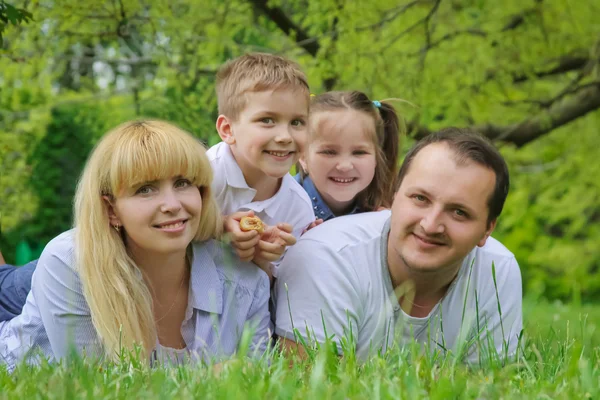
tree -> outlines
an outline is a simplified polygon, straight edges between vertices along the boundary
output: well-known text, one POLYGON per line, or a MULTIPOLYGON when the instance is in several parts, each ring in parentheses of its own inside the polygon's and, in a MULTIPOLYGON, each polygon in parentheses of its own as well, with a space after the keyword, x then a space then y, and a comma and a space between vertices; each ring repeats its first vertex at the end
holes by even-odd
MULTIPOLYGON (((381 3, 365 5, 356 3, 354 8, 340 8, 337 2, 319 2, 318 7, 331 21, 327 28, 310 34, 292 18, 298 11, 289 6, 288 11, 265 0, 252 0, 253 7, 268 18, 309 54, 318 59, 320 52, 334 64, 350 66, 344 38, 352 38, 353 43, 371 42, 361 55, 377 60, 383 54, 383 63, 389 63, 392 55, 397 57, 399 69, 390 68, 389 64, 380 70, 384 79, 393 81, 393 71, 413 67, 404 85, 424 97, 427 109, 410 123, 411 130, 417 139, 431 132, 428 124, 467 124, 492 139, 506 141, 521 146, 600 107, 600 31, 584 13, 600 11, 598 4, 579 4, 566 10, 568 17, 562 11, 563 3, 538 0, 527 2, 497 2, 416 0, 392 7, 381 3), (481 119, 472 103, 483 97, 485 102, 491 102, 498 115, 505 116, 507 107, 522 114, 511 123, 490 114, 481 119), (429 95, 437 92, 428 86, 430 79, 456 99, 440 93, 434 95, 444 102, 438 105, 429 95), (462 69, 465 73, 464 79, 444 78, 439 72, 458 72, 462 69), (470 56, 454 57, 454 50, 463 47, 474 49, 470 56), (587 37, 570 30, 576 26, 591 35, 587 37), (354 24, 340 24, 339 21, 358 21, 354 24), (458 119, 452 112, 461 114, 458 119)), ((369 82, 371 87, 385 83, 375 77, 369 82)))
POLYGON ((41 49, 53 49, 51 54, 38 53, 31 56, 54 66, 52 72, 76 79, 96 76, 88 89, 98 93, 97 77, 103 75, 106 86, 116 92, 130 92, 137 114, 141 113, 148 99, 176 97, 179 107, 195 111, 179 117, 184 121, 208 120, 198 126, 207 127, 215 107, 212 85, 214 70, 226 59, 250 50, 281 53, 299 60, 307 68, 314 91, 351 87, 364 90, 376 97, 401 97, 417 105, 417 110, 405 109, 412 135, 417 138, 445 125, 472 126, 491 138, 521 146, 600 107, 600 83, 598 63, 600 56, 600 33, 593 16, 600 12, 600 5, 590 0, 565 5, 561 0, 508 0, 503 2, 419 0, 402 2, 382 1, 375 4, 360 2, 290 0, 283 2, 261 0, 156 1, 149 5, 139 0, 117 0, 109 3, 63 0, 51 5, 38 24, 46 24, 44 37, 35 32, 25 33, 41 49))
POLYGON ((407 0, 397 1, 287 0, 116 0, 105 2, 88 0, 14 1, 14 7, 34 13, 35 21, 3 26, 4 45, 0 62, 0 207, 2 227, 12 237, 38 213, 41 197, 28 185, 32 178, 31 164, 33 148, 50 132, 51 110, 71 108, 75 116, 81 109, 96 108, 105 128, 137 116, 159 117, 175 122, 211 144, 218 140, 213 126, 217 114, 213 75, 223 61, 249 51, 273 52, 297 60, 305 69, 314 93, 332 89, 360 89, 374 98, 403 98, 415 106, 397 103, 410 128, 411 141, 446 125, 473 127, 496 141, 510 163, 513 188, 496 233, 515 251, 531 292, 566 298, 579 290, 587 298, 600 295, 600 281, 594 278, 600 265, 597 249, 600 232, 595 228, 600 210, 595 164, 600 156, 600 146, 595 145, 600 117, 600 27, 596 21, 600 11, 600 3, 592 0, 569 2, 562 0, 407 0))
POLYGON ((6 28, 8 24, 18 25, 22 23, 26 23, 32 20, 32 14, 24 9, 17 8, 9 4, 4 1, 0 1, 0 49, 3 45, 3 33, 6 28))
POLYGON ((56 107, 51 110, 51 115, 46 134, 36 145, 27 164, 32 165, 30 184, 39 199, 37 211, 28 227, 27 237, 34 238, 38 243, 46 243, 54 237, 72 226, 72 204, 78 179, 92 146, 93 138, 99 136, 105 127, 97 108, 88 106, 75 108, 65 105, 56 107))

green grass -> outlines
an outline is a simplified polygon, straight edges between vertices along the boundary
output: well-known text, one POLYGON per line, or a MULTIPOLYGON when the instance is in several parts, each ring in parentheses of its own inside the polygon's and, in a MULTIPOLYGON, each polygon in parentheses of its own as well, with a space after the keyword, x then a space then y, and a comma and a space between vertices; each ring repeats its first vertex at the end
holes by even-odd
POLYGON ((74 361, 67 365, 44 365, 34 368, 21 366, 11 376, 0 366, 0 399, 59 398, 118 399, 140 398, 149 399, 192 398, 319 399, 323 398, 342 399, 354 398, 374 400, 386 398, 405 399, 423 398, 438 399, 464 398, 483 399, 500 398, 571 399, 600 398, 600 335, 597 331, 600 324, 600 307, 594 305, 578 306, 553 303, 526 301, 524 310, 527 341, 519 360, 503 367, 491 362, 477 368, 469 368, 449 357, 434 358, 422 355, 413 348, 396 349, 361 365, 350 354, 340 359, 326 351, 319 351, 312 362, 299 363, 290 368, 288 360, 276 356, 269 366, 266 362, 232 362, 217 377, 209 367, 147 368, 140 363, 127 363, 103 365, 74 361))

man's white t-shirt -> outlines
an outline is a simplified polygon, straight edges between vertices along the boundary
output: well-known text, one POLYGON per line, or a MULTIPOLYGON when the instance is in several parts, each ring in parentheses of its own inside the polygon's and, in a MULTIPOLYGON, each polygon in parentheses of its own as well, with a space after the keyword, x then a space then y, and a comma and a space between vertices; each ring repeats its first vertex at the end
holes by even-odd
POLYGON ((288 252, 280 267, 275 289, 276 301, 276 334, 295 341, 294 330, 306 340, 315 340, 322 343, 328 337, 339 343, 342 338, 353 338, 356 343, 356 355, 362 359, 391 347, 394 343, 401 346, 412 341, 429 344, 429 349, 446 349, 466 356, 467 361, 476 363, 492 349, 501 357, 513 355, 516 351, 519 336, 522 329, 522 287, 520 270, 513 254, 495 239, 489 238, 484 246, 474 248, 464 260, 457 276, 443 298, 425 318, 411 317, 402 310, 394 293, 387 263, 387 246, 391 211, 380 211, 335 218, 307 232, 288 252), (306 338, 307 327, 314 337, 306 338), (492 274, 493 267, 495 271, 496 286, 492 274), (485 349, 478 351, 478 345, 485 349))
MULTIPOLYGON (((240 211, 252 211, 268 225, 275 225, 279 223, 287 223, 293 226, 293 235, 298 239, 309 224, 315 220, 312 204, 309 197, 303 188, 294 179, 289 173, 283 177, 279 191, 272 197, 262 201, 253 201, 257 191, 247 185, 242 171, 236 161, 229 146, 223 141, 209 148, 207 155, 213 169, 214 179, 211 187, 217 203, 224 215, 228 215, 240 211)), ((276 268, 273 275, 277 276, 276 268)))

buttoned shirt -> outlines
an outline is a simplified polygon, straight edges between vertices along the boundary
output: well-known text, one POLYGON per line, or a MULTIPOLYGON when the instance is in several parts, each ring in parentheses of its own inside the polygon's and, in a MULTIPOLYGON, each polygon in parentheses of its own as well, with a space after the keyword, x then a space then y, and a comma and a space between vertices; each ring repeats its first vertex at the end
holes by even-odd
MULTIPOLYGON (((308 195, 312 203, 314 215, 316 219, 323 219, 323 221, 327 221, 336 217, 336 216, 322 198, 309 175, 302 178, 300 174, 297 174, 294 178, 304 189, 308 195)), ((356 214, 362 212, 357 205, 350 212, 344 215, 356 214)))
MULTIPOLYGON (((172 358, 175 354, 178 359, 169 361, 181 362, 183 352, 188 360, 218 360, 231 355, 236 351, 245 327, 249 325, 253 330, 251 345, 251 354, 261 355, 266 348, 271 327, 268 308, 269 294, 269 279, 263 271, 251 264, 238 261, 227 247, 219 242, 211 240, 193 244, 193 253, 188 303, 181 331, 186 346, 184 351, 166 348, 157 343, 156 349, 152 355, 154 360, 172 358)), ((82 284, 75 264, 74 249, 74 230, 59 235, 47 245, 39 260, 32 279, 32 289, 21 314, 10 321, 0 322, 0 362, 6 362, 10 371, 22 360, 36 364, 40 355, 51 360, 61 359, 67 356, 73 348, 88 355, 103 356, 102 347, 92 320, 90 310, 83 292, 82 284)))
MULTIPOLYGON (((287 223, 292 225, 293 229, 292 234, 298 239, 304 231, 315 219, 310 199, 304 189, 294 179, 289 173, 282 178, 280 188, 274 196, 268 199, 260 201, 253 200, 256 195, 256 189, 252 188, 247 184, 242 171, 234 157, 228 144, 222 142, 213 146, 208 150, 207 155, 213 168, 214 177, 212 185, 213 194, 223 214, 228 215, 240 211, 252 211, 268 225, 275 225, 279 223, 287 223)), ((273 273, 276 277, 276 268, 273 273)))

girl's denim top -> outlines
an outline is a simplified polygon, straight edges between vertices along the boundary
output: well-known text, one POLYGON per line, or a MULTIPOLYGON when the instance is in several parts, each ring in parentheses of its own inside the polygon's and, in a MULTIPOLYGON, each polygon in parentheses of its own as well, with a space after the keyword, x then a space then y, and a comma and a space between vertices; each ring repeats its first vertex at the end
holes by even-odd
MULTIPOLYGON (((331 210, 322 198, 311 179, 310 176, 305 176, 303 179, 300 174, 296 174, 294 178, 302 186, 309 196, 313 206, 313 210, 316 218, 325 221, 329 220, 336 217, 336 216, 331 210)), ((344 215, 356 214, 360 212, 359 207, 355 206, 352 211, 344 215)))

